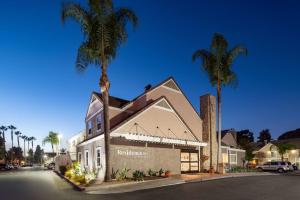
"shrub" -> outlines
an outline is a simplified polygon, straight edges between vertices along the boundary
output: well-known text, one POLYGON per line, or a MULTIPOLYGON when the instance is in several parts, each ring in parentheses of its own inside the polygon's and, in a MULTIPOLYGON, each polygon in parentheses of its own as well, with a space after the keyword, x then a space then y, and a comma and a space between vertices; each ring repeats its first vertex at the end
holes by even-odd
POLYGON ((117 175, 119 171, 120 170, 116 170, 116 171, 112 168, 111 180, 112 179, 117 179, 117 175))
POLYGON ((116 172, 116 178, 118 181, 123 180, 128 178, 128 176, 127 175, 130 170, 131 169, 127 169, 126 167, 124 168, 120 171, 119 170, 117 174, 116 172))
POLYGON ((82 184, 86 184, 86 182, 85 175, 75 175, 73 178, 74 181, 79 183, 82 184))
POLYGON ((144 172, 139 170, 135 170, 132 175, 133 175, 133 179, 136 181, 143 181, 145 176, 144 172))
POLYGON ((161 168, 158 172, 158 174, 160 177, 164 174, 164 170, 161 168))
POLYGON ((73 174, 73 169, 71 168, 69 169, 67 169, 66 173, 65 171, 65 176, 70 179, 72 178, 73 174))
POLYGON ((151 176, 156 176, 158 172, 150 169, 148 171, 148 175, 151 176))
POLYGON ((65 175, 65 173, 67 170, 67 166, 59 166, 59 170, 62 175, 65 175))

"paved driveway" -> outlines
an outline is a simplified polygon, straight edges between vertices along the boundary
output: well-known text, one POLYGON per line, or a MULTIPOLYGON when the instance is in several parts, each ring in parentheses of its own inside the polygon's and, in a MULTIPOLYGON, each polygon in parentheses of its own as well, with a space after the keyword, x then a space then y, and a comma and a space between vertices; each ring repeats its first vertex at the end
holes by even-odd
POLYGON ((146 190, 123 194, 103 195, 91 195, 80 192, 74 191, 68 184, 63 181, 52 172, 38 169, 24 169, 16 172, 10 172, 0 173, 0 194, 1 200, 15 200, 19 199, 32 200, 91 200, 95 199, 100 200, 112 199, 133 200, 137 199, 150 200, 161 199, 184 200, 182 199, 197 200, 202 199, 208 200, 212 199, 217 200, 249 200, 260 199, 267 200, 300 199, 300 176, 294 175, 272 176, 253 177, 233 178, 196 183, 192 183, 155 189, 146 190))

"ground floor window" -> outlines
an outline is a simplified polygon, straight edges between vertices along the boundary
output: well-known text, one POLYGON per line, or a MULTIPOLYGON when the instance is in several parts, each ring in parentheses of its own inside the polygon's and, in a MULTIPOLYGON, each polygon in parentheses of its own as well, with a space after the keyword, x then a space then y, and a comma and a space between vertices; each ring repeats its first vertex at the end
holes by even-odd
POLYGON ((96 163, 97 167, 100 167, 101 165, 101 147, 100 147, 96 149, 96 163))
POLYGON ((229 159, 230 157, 230 163, 233 164, 237 164, 237 154, 230 154, 229 159))
POLYGON ((85 166, 89 166, 89 153, 86 149, 85 154, 85 166))
POLYGON ((181 154, 181 171, 184 172, 194 172, 199 171, 199 156, 198 152, 190 151, 182 151, 181 154))
POLYGON ((79 163, 81 163, 82 155, 80 151, 78 154, 78 159, 77 159, 79 163))

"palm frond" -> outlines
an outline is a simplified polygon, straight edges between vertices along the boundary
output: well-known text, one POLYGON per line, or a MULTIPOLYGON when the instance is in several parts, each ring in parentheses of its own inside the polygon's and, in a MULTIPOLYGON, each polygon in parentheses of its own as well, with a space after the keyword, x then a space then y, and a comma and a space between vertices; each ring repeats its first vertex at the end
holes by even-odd
POLYGON ((226 61, 226 65, 228 66, 232 65, 232 64, 234 60, 239 54, 246 55, 247 55, 248 51, 246 50, 248 49, 240 45, 239 45, 237 46, 236 46, 229 51, 227 55, 226 61))

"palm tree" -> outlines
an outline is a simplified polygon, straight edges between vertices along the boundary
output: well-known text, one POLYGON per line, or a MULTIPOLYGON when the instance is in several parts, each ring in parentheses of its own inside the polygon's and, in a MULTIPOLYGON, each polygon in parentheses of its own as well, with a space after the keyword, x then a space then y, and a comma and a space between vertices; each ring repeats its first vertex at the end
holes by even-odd
POLYGON ((53 154, 54 152, 54 145, 58 145, 59 144, 59 140, 58 133, 57 133, 50 131, 47 137, 45 137, 43 141, 43 145, 47 144, 45 143, 50 143, 52 148, 53 154))
POLYGON ((26 157, 26 148, 25 141, 26 141, 28 137, 24 135, 22 135, 21 138, 23 139, 24 143, 24 149, 23 147, 24 153, 24 157, 26 157))
POLYGON ((37 139, 35 137, 31 137, 30 136, 29 141, 31 141, 32 151, 33 149, 33 141, 37 139))
MULTIPOLYGON (((296 149, 295 148, 295 146, 291 144, 285 143, 278 143, 274 146, 276 146, 278 150, 278 152, 281 156, 281 161, 284 161, 284 154, 285 154, 290 150, 296 149)), ((269 148, 272 149, 272 146, 269 148)))
POLYGON ((5 126, 1 126, 0 129, 2 132, 3 140, 4 150, 5 148, 5 131, 7 131, 7 127, 5 126))
POLYGON ((193 61, 197 60, 198 58, 202 58, 202 66, 208 75, 209 79, 211 83, 217 90, 218 112, 218 143, 217 166, 217 170, 219 173, 219 167, 221 151, 221 90, 222 86, 230 85, 234 85, 237 83, 236 74, 233 72, 232 67, 233 62, 238 55, 241 54, 247 55, 247 49, 239 44, 228 51, 228 43, 222 34, 216 33, 213 37, 210 51, 203 49, 195 51, 192 57, 193 61))
POLYGON ((109 93, 110 83, 107 74, 107 68, 109 63, 114 59, 121 44, 125 43, 128 35, 127 33, 126 26, 129 21, 135 28, 138 23, 137 17, 132 10, 125 8, 114 8, 112 0, 89 0, 88 4, 89 8, 87 9, 76 3, 70 3, 62 5, 62 20, 64 23, 68 17, 79 23, 84 36, 84 40, 78 50, 76 66, 79 71, 83 71, 87 68, 89 64, 94 64, 99 65, 102 73, 99 81, 99 85, 103 97, 104 113, 104 127, 105 149, 106 169, 105 176, 105 181, 111 181, 110 170, 110 134, 109 111, 108 107, 109 103, 109 93))
POLYGON ((12 146, 12 150, 13 148, 13 140, 14 130, 17 128, 15 126, 11 125, 7 127, 7 128, 11 130, 11 136, 12 146))
POLYGON ((20 138, 22 133, 20 131, 16 131, 15 134, 17 137, 18 148, 19 146, 20 148, 19 138, 20 138))

